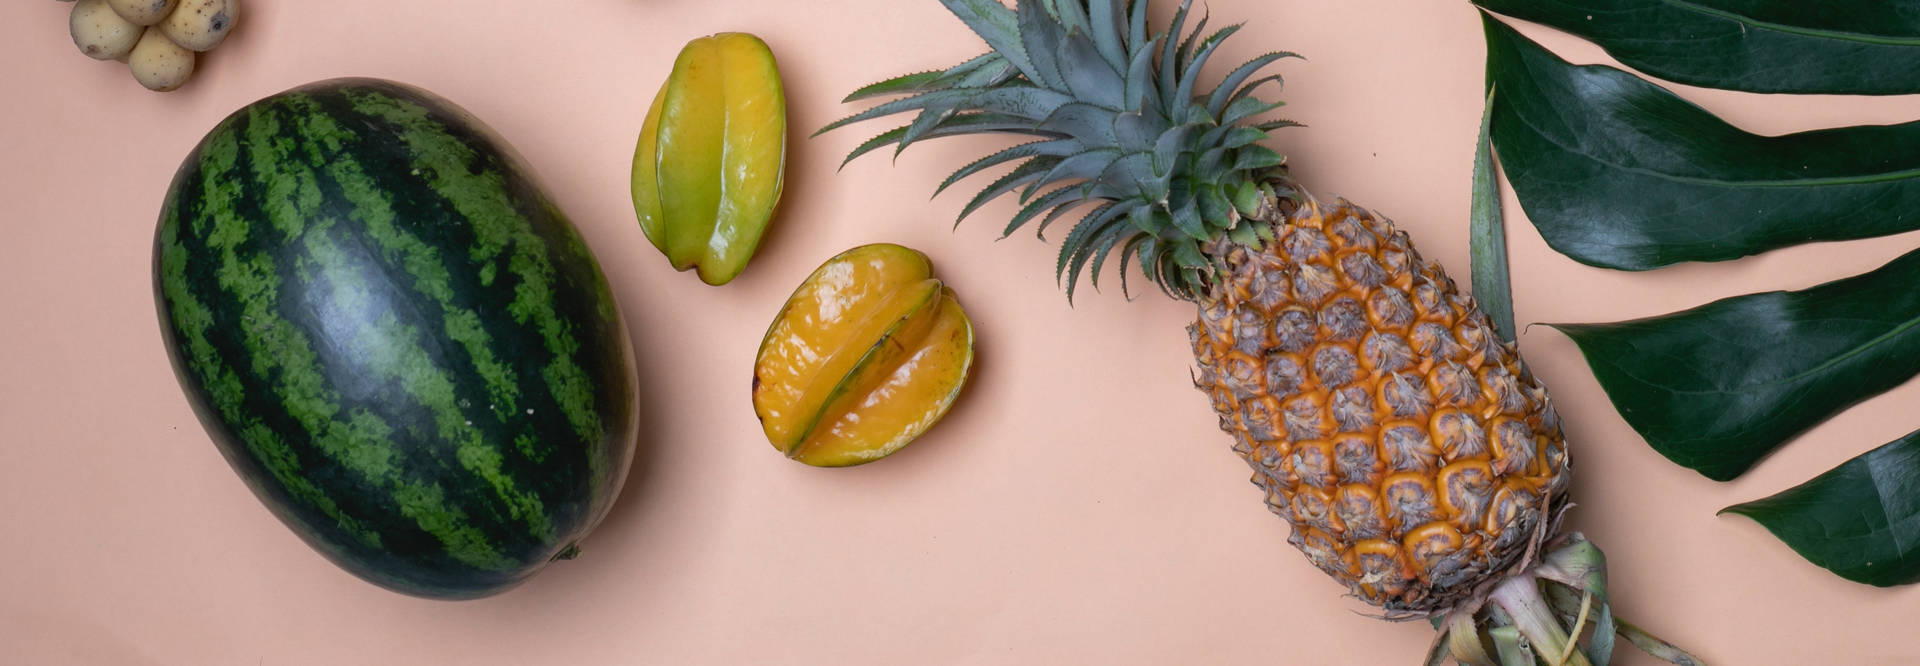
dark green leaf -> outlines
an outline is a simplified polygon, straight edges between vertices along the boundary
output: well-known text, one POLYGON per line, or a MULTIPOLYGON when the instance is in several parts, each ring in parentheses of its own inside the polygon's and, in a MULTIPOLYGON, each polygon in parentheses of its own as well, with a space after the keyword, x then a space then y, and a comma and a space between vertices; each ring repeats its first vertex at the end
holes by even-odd
POLYGON ((1729 298, 1679 313, 1622 323, 1555 326, 1574 339, 1622 416, 1660 453, 1715 480, 1733 479, 1780 445, 1855 403, 1899 385, 1920 371, 1920 260, 1918 250, 1869 273, 1794 292, 1770 292, 1729 298))
POLYGON ((1513 343, 1516 331, 1513 316, 1506 238, 1499 196, 1499 186, 1489 137, 1494 93, 1489 90, 1474 159, 1472 199, 1470 221, 1470 241, 1472 265, 1472 291, 1476 300, 1489 317, 1501 339, 1513 343))
POLYGON ((1920 93, 1920 1, 1902 0, 1475 0, 1480 6, 1518 18, 1540 22, 1592 40, 1624 64, 1657 77, 1700 86, 1762 92, 1869 94, 1920 93))
POLYGON ((1855 458, 1807 482, 1770 497, 1729 507, 1722 513, 1735 513, 1755 519, 1806 559, 1849 580, 1883 587, 1920 582, 1920 432, 1913 433, 1855 458))
POLYGON ((1581 262, 1609 268, 1644 270, 1678 262, 1728 260, 1798 243, 1872 237, 1920 228, 1920 124, 1840 128, 1770 138, 1747 133, 1658 87, 1616 68, 1571 66, 1491 17, 1486 19, 1490 80, 1500 91, 1494 105, 1493 138, 1522 206, 1550 246, 1581 262))

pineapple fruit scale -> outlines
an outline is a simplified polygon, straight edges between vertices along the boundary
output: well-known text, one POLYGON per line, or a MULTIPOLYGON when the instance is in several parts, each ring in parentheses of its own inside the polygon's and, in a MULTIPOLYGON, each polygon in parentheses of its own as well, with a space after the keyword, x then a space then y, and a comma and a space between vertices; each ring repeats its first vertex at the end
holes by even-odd
POLYGON ((1210 396, 1222 429, 1234 437, 1233 449, 1255 470, 1251 481, 1265 491, 1267 506, 1292 525, 1291 543, 1357 596, 1393 614, 1432 614, 1468 600, 1539 547, 1566 496, 1570 473, 1564 439, 1545 389, 1529 373, 1512 346, 1499 341, 1486 315, 1433 262, 1422 262, 1403 231, 1342 200, 1324 208, 1308 198, 1275 226, 1275 239, 1258 249, 1222 241, 1208 248, 1225 266, 1189 331, 1199 372, 1195 384, 1210 396))
MULTIPOLYGON (((1603 626, 1596 655, 1610 652, 1615 624, 1591 616, 1605 604, 1604 556, 1580 535, 1558 532, 1571 478, 1568 451, 1553 406, 1512 345, 1501 342, 1482 310, 1388 221, 1341 199, 1323 204, 1292 181, 1282 156, 1263 145, 1271 132, 1296 123, 1265 118, 1279 106, 1256 94, 1281 80, 1261 71, 1294 54, 1271 52, 1230 70, 1212 90, 1197 87, 1200 72, 1237 25, 1208 31, 1204 17, 1187 30, 1191 0, 1183 0, 1166 29, 1152 30, 1145 0, 940 0, 992 49, 952 68, 901 76, 858 89, 846 101, 890 98, 820 130, 903 113, 913 120, 859 144, 847 160, 887 147, 900 151, 919 140, 987 133, 1031 138, 961 167, 938 188, 1000 166, 1012 166, 963 206, 962 220, 989 201, 1016 193, 1021 204, 1004 233, 1079 217, 1061 243, 1057 271, 1070 299, 1084 271, 1096 286, 1108 257, 1117 256, 1124 291, 1130 262, 1166 294, 1195 303, 1200 316, 1188 330, 1197 368, 1193 381, 1208 397, 1271 510, 1292 525, 1291 541, 1316 566, 1390 619, 1429 618, 1440 630, 1426 663, 1494 664, 1486 639, 1520 635, 1551 664, 1590 664, 1579 645, 1585 627, 1603 626)), ((1627 639, 1676 664, 1699 661, 1622 621, 1627 639)))

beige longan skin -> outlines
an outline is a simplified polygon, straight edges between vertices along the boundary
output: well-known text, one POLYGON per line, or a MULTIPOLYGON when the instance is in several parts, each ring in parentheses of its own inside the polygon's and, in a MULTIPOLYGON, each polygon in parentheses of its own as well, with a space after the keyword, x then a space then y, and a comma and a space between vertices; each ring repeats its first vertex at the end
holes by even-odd
POLYGON ((171 91, 183 85, 191 76, 195 68, 196 53, 174 43, 157 28, 148 28, 129 55, 128 64, 135 79, 148 89, 161 92, 171 91))
POLYGON ((127 56, 136 46, 141 37, 143 29, 118 15, 105 0, 79 0, 70 13, 70 33, 77 48, 87 56, 100 60, 115 60, 127 56))
POLYGON ((106 0, 117 14, 131 23, 141 26, 151 26, 166 18, 175 7, 175 0, 106 0))
POLYGON ((180 0, 174 11, 158 24, 166 36, 177 44, 193 51, 207 51, 221 43, 230 31, 237 18, 238 0, 180 0))

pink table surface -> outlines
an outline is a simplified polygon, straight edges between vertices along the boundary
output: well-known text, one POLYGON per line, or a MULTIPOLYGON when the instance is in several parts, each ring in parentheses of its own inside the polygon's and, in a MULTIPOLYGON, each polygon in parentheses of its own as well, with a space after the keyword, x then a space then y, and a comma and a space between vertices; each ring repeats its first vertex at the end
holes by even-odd
MULTIPOLYGON (((1378 623, 1286 544, 1287 527, 1268 513, 1189 378, 1184 330, 1194 311, 1150 292, 1129 303, 1114 290, 1067 305, 1050 274, 1056 246, 1021 235, 996 243, 1008 202, 951 231, 963 193, 927 200, 933 184, 992 140, 946 140, 834 170, 844 152, 880 126, 803 138, 850 108, 837 100, 860 83, 955 62, 983 47, 932 0, 684 0, 248 2, 235 34, 180 93, 148 94, 119 65, 82 58, 65 35, 66 3, 8 0, 0 13, 0 539, 0 664, 1367 664, 1416 662, 1431 636, 1424 623, 1378 623), (462 604, 413 599, 371 587, 325 562, 261 508, 212 447, 177 388, 161 347, 150 289, 149 242, 163 192, 178 161, 215 121, 246 102, 307 81, 343 75, 382 76, 421 85, 459 102, 508 137, 538 170, 599 255, 631 324, 644 380, 645 436, 625 494, 581 556, 502 596, 462 604), (974 316, 980 339, 978 373, 948 420, 898 456, 860 469, 817 470, 786 461, 767 446, 750 407, 747 382, 757 340, 780 302, 814 265, 840 249, 881 240, 926 250, 974 316), (681 43, 726 29, 761 34, 780 55, 795 129, 784 210, 751 269, 724 289, 672 271, 636 229, 627 193, 629 160, 642 115, 681 43)), ((1520 345, 1559 401, 1579 471, 1572 524, 1608 549, 1618 611, 1719 664, 1920 664, 1920 589, 1882 590, 1849 583, 1805 563, 1753 523, 1715 510, 1777 491, 1914 428, 1920 386, 1907 385, 1824 424, 1735 483, 1713 483, 1657 457, 1617 416, 1565 336, 1533 326, 1520 345)), ((1290 116, 1311 125, 1277 139, 1308 186, 1365 202, 1408 228, 1423 251, 1465 277, 1470 160, 1480 108, 1483 47, 1477 14, 1462 0, 1213 0, 1215 20, 1249 23, 1217 61, 1235 63, 1276 47, 1309 55, 1284 64, 1290 116)), ((1735 263, 1631 274, 1585 268, 1549 250, 1508 197, 1518 318, 1522 323, 1613 320, 1661 313, 1748 290, 1801 287, 1861 271, 1913 247, 1920 236, 1798 248, 1735 263)), ((1768 97, 1683 88, 1682 95, 1763 133, 1920 117, 1917 98, 1768 97)), ((1524 30, 1577 62, 1608 62, 1596 47, 1529 25, 1524 30)), ((1649 663, 1623 646, 1621 664, 1649 663)))

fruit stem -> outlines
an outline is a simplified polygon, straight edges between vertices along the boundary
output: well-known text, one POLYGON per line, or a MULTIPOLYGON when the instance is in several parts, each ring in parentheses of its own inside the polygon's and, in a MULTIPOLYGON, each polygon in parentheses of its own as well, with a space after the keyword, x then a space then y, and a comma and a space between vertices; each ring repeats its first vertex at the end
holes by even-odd
POLYGON ((1530 574, 1512 577, 1498 585, 1488 599, 1509 615, 1514 625, 1542 655, 1568 655, 1564 659, 1553 662, 1552 666, 1593 666, 1584 654, 1576 650, 1568 650, 1573 641, 1562 627, 1539 591, 1539 579, 1530 574))

